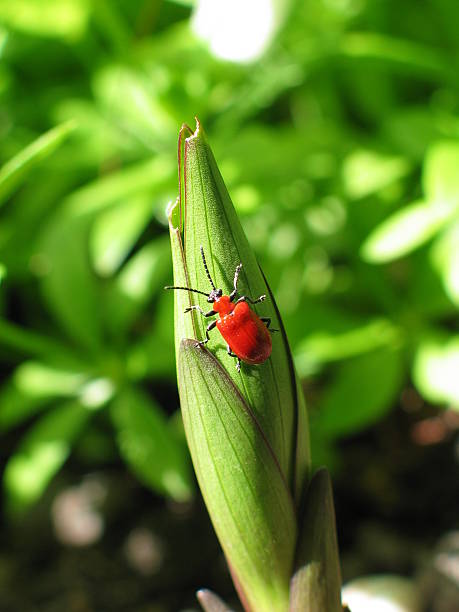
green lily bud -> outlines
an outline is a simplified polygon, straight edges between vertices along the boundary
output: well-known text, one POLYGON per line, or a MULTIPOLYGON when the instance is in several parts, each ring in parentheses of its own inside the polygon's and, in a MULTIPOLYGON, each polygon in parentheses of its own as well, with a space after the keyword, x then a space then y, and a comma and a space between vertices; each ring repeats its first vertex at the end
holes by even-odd
POLYGON ((169 211, 175 286, 191 288, 208 294, 212 288, 200 254, 202 247, 213 283, 228 296, 232 291, 235 268, 242 263, 237 289, 239 294, 255 299, 264 293, 268 299, 251 307, 258 315, 270 318, 272 327, 280 330, 272 339, 272 355, 258 366, 243 363, 239 372, 227 351, 226 343, 216 328, 211 332, 209 342, 203 347, 196 342, 206 338, 206 328, 211 320, 195 310, 184 313, 191 305, 198 305, 206 312, 212 308, 204 296, 184 290, 175 290, 175 329, 178 381, 185 431, 199 485, 245 609, 256 611, 285 612, 289 605, 289 582, 292 575, 297 533, 296 505, 308 475, 309 465, 309 446, 304 399, 295 373, 288 343, 273 297, 245 236, 199 121, 194 133, 184 125, 179 140, 180 197, 169 211))

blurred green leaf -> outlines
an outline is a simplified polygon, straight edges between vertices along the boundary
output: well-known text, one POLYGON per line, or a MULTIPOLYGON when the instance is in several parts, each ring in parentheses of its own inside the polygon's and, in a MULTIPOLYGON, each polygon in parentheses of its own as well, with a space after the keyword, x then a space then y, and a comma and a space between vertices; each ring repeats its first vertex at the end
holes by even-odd
POLYGON ((101 213, 96 219, 91 233, 90 248, 93 263, 96 271, 103 276, 109 276, 116 272, 126 257, 150 219, 152 212, 152 206, 148 197, 138 196, 121 203, 115 207, 101 213))
POLYGON ((20 512, 33 503, 39 498, 50 481, 61 467, 69 455, 72 446, 86 424, 90 415, 89 411, 76 401, 72 401, 52 409, 39 419, 29 430, 17 449, 9 459, 6 466, 4 476, 4 483, 8 506, 11 511, 20 512))
POLYGON ((439 275, 443 283, 446 293, 455 305, 459 307, 459 220, 456 223, 446 229, 436 240, 432 246, 430 256, 431 260, 439 275))
MULTIPOLYGON (((32 168, 54 152, 67 138, 74 130, 76 126, 73 121, 69 121, 50 130, 42 135, 7 162, 0 170, 0 206, 4 202, 25 179, 32 168)), ((0 6, 0 17, 1 15, 1 5, 0 6)))
POLYGON ((389 217, 373 230, 362 245, 361 250, 362 258, 371 263, 384 263, 406 255, 432 238, 448 220, 451 214, 450 210, 446 210, 431 203, 421 201, 406 206, 389 217))
MULTIPOLYGON (((149 300, 160 291, 162 295, 164 285, 170 272, 170 243, 166 236, 161 236, 145 245, 130 258, 125 264, 114 280, 108 292, 107 298, 109 317, 108 323, 112 326, 112 330, 116 335, 117 331, 123 333, 135 320, 149 300)), ((153 351, 152 357, 163 359, 157 352, 153 351)), ((161 319, 161 325, 165 325, 164 315, 161 319)), ((152 314, 151 318, 156 319, 152 314)))
POLYGON ((410 171, 410 164, 405 158, 385 155, 369 150, 358 150, 351 153, 344 161, 342 170, 345 190, 350 198, 362 198, 378 191, 405 176, 410 171))
POLYGON ((412 373, 415 384, 419 391, 428 401, 445 405, 459 410, 459 336, 455 335, 448 339, 440 335, 436 338, 427 338, 419 343, 415 354, 412 373))
POLYGON ((151 318, 151 326, 145 331, 131 344, 126 361, 126 366, 129 377, 135 380, 147 378, 157 379, 163 377, 169 379, 175 378, 175 359, 173 330, 174 320, 174 314, 173 297, 165 292, 156 302, 156 306, 151 318))
POLYGON ((402 67, 411 73, 420 73, 424 76, 442 80, 454 80, 455 76, 446 55, 442 55, 436 48, 425 46, 407 39, 402 39, 373 32, 349 32, 342 38, 341 49, 344 54, 353 58, 364 58, 393 63, 402 67))
MULTIPOLYGON (((118 171, 98 179, 76 190, 65 199, 65 211, 72 216, 90 215, 140 194, 153 194, 154 200, 160 199, 161 195, 171 185, 171 181, 175 178, 175 166, 172 158, 164 155, 128 166, 118 171)), ((161 204, 167 201, 165 195, 161 204)))
POLYGON ((5 432, 26 420, 40 411, 49 403, 49 397, 44 395, 38 396, 32 396, 18 387, 13 377, 4 382, 0 390, 0 432, 5 432))
POLYGON ((72 40, 80 38, 85 31, 90 11, 91 3, 86 0, 15 0, 13 4, 7 0, 0 0, 0 20, 8 26, 33 35, 62 38, 72 40))
POLYGON ((404 364, 403 355, 400 351, 384 347, 367 354, 353 358, 340 365, 336 377, 328 386, 319 404, 319 408, 314 424, 323 433, 333 436, 340 436, 358 431, 380 419, 392 406, 402 386, 404 375, 404 364))
POLYGON ((66 331, 76 342, 94 351, 100 348, 102 341, 101 311, 99 293, 94 273, 91 269, 88 250, 89 230, 88 220, 84 218, 70 218, 63 215, 55 217, 41 238, 39 246, 40 253, 49 261, 49 272, 41 277, 41 288, 49 308, 66 331))
POLYGON ((440 209, 444 209, 446 213, 451 210, 459 209, 459 175, 457 170, 459 166, 459 142, 455 141, 448 142, 439 142, 430 147, 425 158, 423 176, 423 186, 427 201, 433 203, 440 209))
POLYGON ((176 437, 174 430, 170 427, 160 409, 153 400, 144 393, 132 388, 124 388, 113 402, 111 409, 112 419, 117 432, 117 441, 121 454, 137 476, 147 485, 157 492, 167 495, 179 501, 188 500, 193 492, 190 467, 185 445, 182 440, 176 437))
POLYGON ((361 247, 361 256, 370 263, 383 263, 405 255, 426 242, 436 234, 455 213, 459 206, 459 180, 457 170, 459 163, 459 144, 452 142, 435 144, 430 148, 425 160, 423 175, 423 184, 426 200, 411 204, 396 212, 384 221, 371 232, 361 247))
POLYGON ((56 358, 65 363, 75 363, 77 360, 76 356, 64 345, 47 336, 39 334, 34 331, 19 326, 4 319, 0 318, 0 345, 27 355, 38 356, 44 358, 56 358))
POLYGON ((106 108, 113 122, 122 126, 126 132, 133 135, 145 146, 151 150, 156 150, 161 142, 170 142, 175 133, 177 118, 172 116, 168 107, 160 102, 159 95, 159 82, 152 80, 142 71, 127 65, 114 65, 105 66, 96 73, 93 86, 101 105, 106 108), (120 88, 123 92, 123 96, 119 96, 120 88))
MULTIPOLYGON (((302 340, 295 348, 295 362, 301 375, 305 376, 315 371, 324 363, 337 361, 372 351, 381 347, 394 345, 398 342, 401 330, 393 325, 389 320, 383 319, 351 324, 352 322, 341 321, 337 319, 330 321, 331 329, 317 330, 302 340)), ((333 317, 333 310, 329 313, 333 317)))
POLYGON ((13 377, 17 389, 27 395, 34 397, 48 397, 73 395, 81 388, 87 377, 84 373, 66 370, 44 363, 33 361, 23 362, 14 372, 13 377))

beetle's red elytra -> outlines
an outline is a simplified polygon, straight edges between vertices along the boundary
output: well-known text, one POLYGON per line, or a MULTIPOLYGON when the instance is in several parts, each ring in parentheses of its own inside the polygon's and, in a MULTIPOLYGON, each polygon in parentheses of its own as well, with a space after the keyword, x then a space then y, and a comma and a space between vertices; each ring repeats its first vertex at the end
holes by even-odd
POLYGON ((181 290, 202 294, 206 296, 208 302, 213 304, 213 309, 205 313, 198 304, 185 309, 185 313, 197 310, 205 317, 219 315, 219 319, 213 321, 206 327, 206 339, 198 342, 201 347, 209 341, 209 332, 216 327, 220 332, 227 344, 227 351, 230 356, 236 358, 236 367, 239 372, 241 361, 253 365, 264 363, 270 357, 272 350, 272 342, 270 332, 279 331, 270 327, 271 319, 267 317, 260 317, 251 309, 249 304, 253 305, 264 301, 266 296, 262 295, 255 300, 243 295, 234 301, 237 295, 237 285, 242 263, 236 267, 233 285, 233 290, 230 295, 223 295, 222 289, 217 289, 210 275, 202 246, 200 250, 206 274, 212 287, 212 291, 208 293, 199 290, 186 287, 168 286, 164 289, 181 290))

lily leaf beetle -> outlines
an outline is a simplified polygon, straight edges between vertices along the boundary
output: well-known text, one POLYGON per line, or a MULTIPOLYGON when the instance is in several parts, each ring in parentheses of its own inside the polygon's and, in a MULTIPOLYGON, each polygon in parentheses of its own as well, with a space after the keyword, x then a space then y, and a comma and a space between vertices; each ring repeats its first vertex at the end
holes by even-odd
POLYGON ((241 361, 252 365, 264 363, 272 353, 272 342, 270 332, 279 331, 270 327, 271 319, 267 317, 259 317, 249 306, 265 301, 266 296, 262 295, 254 300, 245 295, 240 297, 236 301, 238 279, 242 266, 242 262, 236 267, 233 284, 233 291, 228 295, 224 295, 222 289, 217 289, 210 274, 202 245, 200 249, 205 271, 212 288, 209 293, 187 287, 167 286, 166 290, 182 290, 196 293, 206 296, 208 302, 213 304, 212 310, 205 313, 199 305, 194 305, 185 309, 185 314, 194 310, 200 312, 205 318, 219 315, 219 319, 213 321, 206 327, 206 339, 198 342, 198 346, 204 346, 210 339, 209 332, 216 327, 226 342, 228 354, 236 359, 236 367, 239 373, 241 366, 241 361))

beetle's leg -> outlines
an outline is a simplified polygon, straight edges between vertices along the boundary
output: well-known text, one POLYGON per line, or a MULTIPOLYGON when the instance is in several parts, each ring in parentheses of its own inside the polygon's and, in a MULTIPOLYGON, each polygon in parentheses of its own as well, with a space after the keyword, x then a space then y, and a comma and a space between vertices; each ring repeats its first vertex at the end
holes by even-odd
POLYGON ((232 357, 236 358, 236 368, 239 373, 241 369, 241 361, 239 357, 234 353, 232 351, 228 343, 227 346, 227 351, 229 356, 232 357))
POLYGON ((214 315, 217 314, 214 310, 208 311, 210 312, 205 313, 199 305, 196 305, 188 307, 184 310, 184 313, 187 313, 193 311, 191 310, 196 310, 200 312, 204 317, 209 317, 214 315))
POLYGON ((237 293, 237 287, 239 275, 242 268, 242 263, 240 263, 236 268, 234 277, 233 286, 234 288, 230 295, 230 301, 232 302, 234 299, 237 293))
POLYGON ((206 339, 201 341, 199 341, 197 342, 197 346, 202 346, 208 342, 210 340, 209 333, 212 329, 214 329, 217 323, 217 320, 214 320, 207 326, 206 331, 206 339))
POLYGON ((266 295, 261 295, 260 297, 255 300, 253 300, 247 296, 242 296, 237 300, 236 304, 244 301, 249 303, 253 305, 264 301, 266 299, 266 295))
POLYGON ((260 320, 267 324, 266 325, 269 332, 276 332, 280 331, 278 329, 270 328, 271 320, 271 318, 267 317, 260 317, 260 320))

